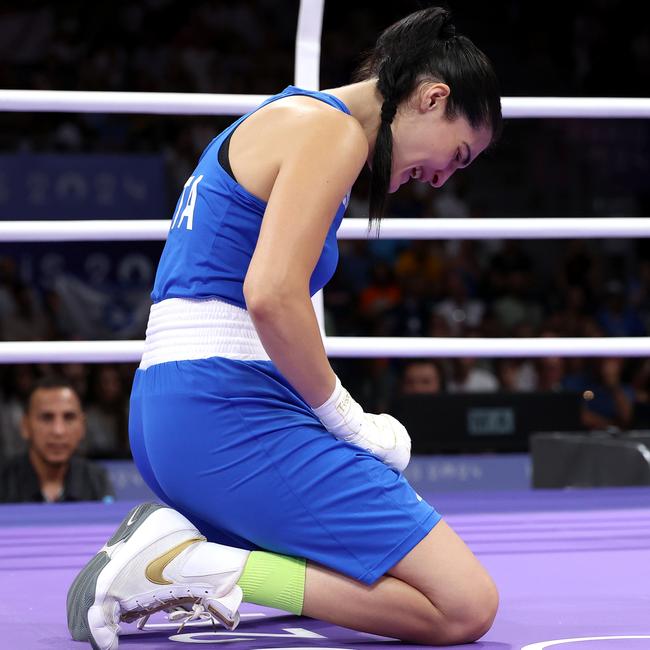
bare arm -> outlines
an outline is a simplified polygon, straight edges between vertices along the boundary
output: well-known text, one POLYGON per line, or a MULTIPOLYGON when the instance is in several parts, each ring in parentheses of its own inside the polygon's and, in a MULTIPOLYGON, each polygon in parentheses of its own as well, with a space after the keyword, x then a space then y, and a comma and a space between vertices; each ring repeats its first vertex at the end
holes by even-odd
POLYGON ((258 241, 244 284, 244 294, 248 310, 265 349, 280 371, 311 407, 315 407, 325 402, 334 390, 335 376, 325 352, 309 292, 309 280, 321 253, 325 238, 340 203, 358 175, 367 157, 367 142, 358 124, 344 115, 327 113, 303 116, 288 139, 263 219, 258 241))

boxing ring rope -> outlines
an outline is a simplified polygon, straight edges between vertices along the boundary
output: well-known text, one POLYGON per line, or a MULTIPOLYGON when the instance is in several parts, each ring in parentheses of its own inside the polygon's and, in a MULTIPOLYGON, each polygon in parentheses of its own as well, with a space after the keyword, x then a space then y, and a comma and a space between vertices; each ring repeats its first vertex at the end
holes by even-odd
MULTIPOLYGON (((121 92, 32 90, 0 90, 0 111, 98 113, 181 115, 240 115, 258 106, 268 95, 236 95, 222 94, 121 92)), ((619 98, 601 97, 597 98, 559 97, 502 97, 503 117, 511 118, 650 118, 650 98, 619 98)), ((312 84, 307 80, 299 86, 310 88, 312 84)))
MULTIPOLYGON (((420 358, 448 358, 465 357, 488 358, 525 358, 554 356, 571 357, 641 357, 650 355, 650 337, 574 338, 447 338, 425 337, 325 337, 324 342, 328 356, 335 358, 387 358, 391 357, 420 358)), ((0 342, 0 363, 123 362, 139 362, 144 348, 144 341, 126 340, 117 341, 0 342)))
MULTIPOLYGON (((338 239, 365 239, 370 238, 391 239, 534 239, 599 238, 650 238, 650 218, 626 218, 489 218, 474 219, 428 218, 386 218, 382 220, 381 228, 377 236, 374 230, 368 235, 368 220, 356 218, 344 218, 338 233, 338 239)), ((87 241, 149 241, 166 239, 170 224, 168 220, 158 220, 34 221, 10 221, 0 222, 0 242, 87 241)))
MULTIPOLYGON (((650 338, 501 338, 495 339, 469 338, 326 337, 323 330, 324 343, 328 355, 334 357, 441 357, 650 356, 650 338)), ((173 115, 240 115, 253 109, 266 99, 267 95, 19 90, 0 90, 0 111, 148 114, 173 115)), ((605 237, 609 238, 650 237, 650 218, 585 219, 537 219, 383 219, 379 238, 405 239, 574 238, 605 237)), ((0 242, 156 240, 166 239, 170 220, 145 221, 78 221, 0 222, 0 242)), ((506 97, 501 99, 505 118, 650 118, 650 98, 620 98, 506 97)), ((138 362, 143 351, 144 341, 76 341, 30 342, 0 342, 0 363, 69 362, 138 362)), ((324 0, 301 0, 296 38, 295 85, 311 89, 319 89, 320 40, 324 0)), ((344 219, 338 238, 361 239, 369 237, 367 222, 362 219, 344 219)), ((322 330, 322 291, 314 297, 314 304, 322 330)))

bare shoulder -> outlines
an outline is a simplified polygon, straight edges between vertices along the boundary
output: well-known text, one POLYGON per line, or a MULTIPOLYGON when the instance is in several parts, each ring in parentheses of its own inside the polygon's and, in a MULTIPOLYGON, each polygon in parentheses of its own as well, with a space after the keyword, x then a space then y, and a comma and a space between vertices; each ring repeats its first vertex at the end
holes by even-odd
POLYGON ((327 104, 309 97, 293 97, 294 102, 278 106, 279 113, 283 113, 281 120, 294 137, 298 136, 298 142, 312 142, 316 140, 323 140, 331 146, 342 146, 352 149, 359 148, 367 157, 368 143, 361 126, 354 117, 327 104))
POLYGON ((347 177, 353 182, 368 157, 368 142, 361 126, 355 118, 319 100, 304 96, 294 96, 273 102, 252 114, 237 129, 233 135, 230 152, 230 159, 233 170, 240 183, 264 200, 268 199, 280 168, 288 164, 296 164, 307 158, 338 166, 341 174, 347 177))

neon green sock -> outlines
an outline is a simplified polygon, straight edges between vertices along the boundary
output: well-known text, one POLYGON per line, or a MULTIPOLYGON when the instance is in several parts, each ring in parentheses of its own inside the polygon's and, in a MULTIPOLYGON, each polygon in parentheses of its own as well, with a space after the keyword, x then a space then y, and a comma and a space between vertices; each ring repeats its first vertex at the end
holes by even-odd
POLYGON ((306 560, 260 551, 254 551, 250 554, 238 583, 243 591, 243 601, 275 608, 300 615, 303 609, 306 568, 306 560))

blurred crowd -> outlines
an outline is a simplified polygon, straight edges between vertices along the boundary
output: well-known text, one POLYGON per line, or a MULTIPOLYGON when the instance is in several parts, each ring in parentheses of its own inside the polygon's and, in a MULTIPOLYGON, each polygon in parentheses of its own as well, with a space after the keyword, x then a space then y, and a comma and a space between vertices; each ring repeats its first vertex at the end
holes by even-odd
MULTIPOLYGON (((650 329, 650 257, 645 243, 610 248, 611 242, 572 240, 555 243, 550 253, 547 242, 500 241, 486 242, 381 242, 340 242, 342 254, 337 275, 324 293, 327 333, 335 336, 533 337, 646 337, 650 329)), ((355 387, 371 409, 386 410, 399 392, 544 392, 571 391, 585 395, 584 427, 591 429, 649 427, 650 360, 644 358, 598 359, 548 357, 533 359, 474 359, 468 358, 401 362, 394 359, 334 360, 339 373, 346 377, 345 383, 355 387)))
MULTIPOLYGON (((325 292, 326 333, 338 336, 534 337, 647 336, 650 328, 650 248, 645 241, 546 241, 340 241, 340 266, 325 292)), ((0 88, 270 94, 292 83, 298 1, 245 0, 229 3, 146 0, 136 3, 4 2, 0 12, 0 88)), ((389 217, 530 217, 647 216, 650 203, 650 129, 648 120, 509 120, 501 144, 437 192, 416 184, 406 185, 389 202, 389 217)), ((650 87, 650 34, 628 4, 618 0, 570 4, 558 15, 540 16, 539 6, 514 1, 453 6, 459 30, 467 33, 493 58, 505 95, 643 96, 650 87)), ((645 359, 465 359, 447 360, 331 360, 343 382, 369 410, 388 409, 395 393, 407 392, 575 391, 589 396, 582 423, 589 428, 647 426, 650 397, 650 362, 645 359)), ((48 113, 1 113, 0 144, 8 152, 156 153, 165 159, 168 181, 163 189, 171 208, 205 145, 234 118, 48 113)), ((143 338, 151 287, 139 287, 129 295, 130 327, 118 330, 100 326, 117 308, 110 302, 91 312, 92 295, 85 278, 55 282, 43 286, 24 273, 18 248, 0 247, 0 340, 66 340, 96 338, 143 338)), ((86 412, 87 431, 80 451, 92 458, 128 457, 128 399, 135 366, 121 364, 0 365, 0 456, 24 451, 20 427, 25 398, 38 378, 56 373, 73 383, 86 412)), ((363 51, 382 28, 422 3, 404 2, 391 7, 369 2, 326 1, 322 45, 321 88, 347 83, 363 51)), ((366 219, 367 176, 362 176, 353 193, 347 216, 366 219)))
MULTIPOLYGON (((293 82, 298 1, 246 0, 230 3, 206 1, 144 0, 137 2, 87 2, 76 0, 54 3, 5 1, 0 8, 0 88, 118 91, 273 94, 293 82)), ((497 154, 477 162, 466 174, 470 181, 465 189, 474 212, 493 216, 638 215, 648 206, 648 120, 515 120, 509 124, 497 154)), ((562 14, 540 12, 536 5, 515 0, 451 5, 460 32, 466 33, 492 57, 505 95, 641 96, 650 88, 650 37, 640 7, 618 0, 570 3, 562 8, 562 14)), ((167 196, 171 208, 203 148, 233 117, 44 113, 6 113, 1 115, 0 144, 3 151, 114 152, 155 152, 165 156, 169 177, 167 196)), ((363 51, 371 47, 382 28, 423 4, 418 0, 384 4, 362 0, 354 2, 325 1, 319 85, 324 89, 349 82, 363 51)))

